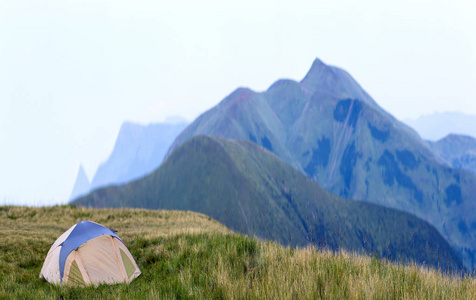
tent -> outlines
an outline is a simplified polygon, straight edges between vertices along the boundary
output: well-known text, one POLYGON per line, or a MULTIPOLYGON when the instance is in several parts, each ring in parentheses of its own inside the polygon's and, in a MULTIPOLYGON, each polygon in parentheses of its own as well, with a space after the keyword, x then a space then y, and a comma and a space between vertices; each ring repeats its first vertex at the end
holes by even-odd
POLYGON ((48 282, 56 284, 89 285, 97 285, 103 283, 111 284, 118 283, 129 283, 135 278, 139 276, 141 272, 131 254, 123 242, 114 231, 97 223, 89 221, 81 221, 62 234, 52 245, 47 255, 40 273, 40 278, 45 278, 48 282))

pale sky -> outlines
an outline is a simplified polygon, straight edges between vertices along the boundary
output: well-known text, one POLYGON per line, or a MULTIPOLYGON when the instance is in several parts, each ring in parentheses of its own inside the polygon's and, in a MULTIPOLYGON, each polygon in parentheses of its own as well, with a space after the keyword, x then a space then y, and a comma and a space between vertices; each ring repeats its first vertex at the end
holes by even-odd
POLYGON ((391 1, 232 1, 56 0, 0 0, 0 203, 35 204, 65 203, 71 192, 80 162, 91 180, 100 162, 106 160, 111 151, 121 123, 126 120, 146 123, 162 121, 169 115, 179 115, 191 120, 216 104, 237 87, 246 86, 261 92, 279 78, 302 79, 317 56, 326 63, 346 69, 380 105, 398 118, 415 118, 423 114, 448 110, 476 114, 476 2, 472 0, 439 1, 435 0, 391 1))

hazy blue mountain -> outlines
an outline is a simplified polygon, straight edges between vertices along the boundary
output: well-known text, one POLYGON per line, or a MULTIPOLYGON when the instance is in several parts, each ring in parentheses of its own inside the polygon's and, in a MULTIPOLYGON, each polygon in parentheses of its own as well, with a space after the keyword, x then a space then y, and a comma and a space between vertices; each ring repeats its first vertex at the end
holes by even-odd
POLYGON ((327 65, 316 59, 303 81, 279 80, 266 91, 257 92, 244 88, 237 89, 215 106, 200 116, 177 137, 170 149, 168 155, 181 144, 195 135, 210 135, 225 138, 252 141, 276 154, 291 166, 316 181, 332 193, 346 198, 366 201, 410 212, 430 222, 457 250, 469 268, 475 263, 476 243, 476 201, 476 177, 472 174, 448 167, 443 159, 435 154, 428 144, 412 129, 382 109, 376 103, 348 73, 341 69, 327 65))
POLYGON ((402 120, 407 124, 416 130, 420 134, 423 139, 434 141, 441 139, 450 134, 455 134, 468 135, 476 138, 476 115, 471 115, 458 112, 437 112, 435 113, 421 116, 416 119, 408 119, 402 120))
POLYGON ((450 165, 457 169, 464 169, 476 174, 476 139, 470 136, 451 134, 436 142, 429 142, 430 145, 437 155, 438 155, 450 165))
POLYGON ((88 193, 89 193, 91 185, 82 165, 80 165, 79 168, 76 179, 71 196, 70 195, 70 200, 73 200, 88 193))
POLYGON ((343 199, 329 193, 315 182, 292 168, 270 152, 248 141, 236 141, 198 135, 179 146, 156 171, 138 180, 125 185, 108 187, 97 190, 77 200, 73 204, 94 207, 136 207, 154 209, 174 209, 200 212, 216 219, 234 230, 264 238, 276 240, 284 244, 302 246, 311 243, 336 250, 341 248, 362 253, 379 254, 386 258, 402 262, 410 260, 445 269, 462 269, 462 264, 456 253, 436 229, 426 222, 410 214, 364 202, 343 199))
POLYGON ((158 167, 161 163, 169 147, 177 136, 188 124, 177 118, 167 121, 171 123, 161 123, 145 125, 136 124, 131 122, 123 122, 113 150, 107 161, 100 165, 92 181, 91 189, 112 184, 118 184, 125 183, 143 176, 149 173, 158 167))

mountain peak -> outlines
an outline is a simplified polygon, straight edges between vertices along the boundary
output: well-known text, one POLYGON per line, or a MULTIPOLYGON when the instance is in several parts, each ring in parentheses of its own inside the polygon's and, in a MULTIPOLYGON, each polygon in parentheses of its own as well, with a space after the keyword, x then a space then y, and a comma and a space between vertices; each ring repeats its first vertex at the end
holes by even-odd
POLYGON ((312 70, 314 68, 319 68, 327 65, 324 62, 318 58, 314 58, 316 59, 314 60, 310 70, 312 70))
POLYGON ((448 135, 441 139, 442 140, 461 140, 465 140, 470 141, 475 140, 474 137, 467 135, 463 134, 449 133, 448 135))
POLYGON ((348 82, 347 74, 340 69, 326 64, 318 58, 316 58, 306 75, 300 83, 308 92, 313 93, 318 90, 323 90, 339 98, 343 98, 353 96, 358 99, 357 95, 350 95, 353 93, 349 93, 349 89, 355 90, 356 88, 354 83, 348 82))
POLYGON ((75 185, 74 185, 72 193, 70 197, 70 201, 71 200, 75 199, 89 192, 90 190, 90 182, 86 174, 82 165, 83 164, 80 164, 76 179, 75 185))
POLYGON ((324 63, 323 61, 316 57, 311 66, 311 67, 307 73, 306 76, 307 77, 313 74, 317 73, 322 72, 324 68, 328 68, 329 66, 324 63))
POLYGON ((224 99, 221 103, 222 105, 224 104, 228 105, 231 104, 240 103, 245 100, 248 99, 255 94, 256 94, 254 91, 249 88, 245 87, 240 87, 236 89, 224 99))
POLYGON ((243 98, 244 97, 248 97, 254 93, 254 91, 249 88, 245 87, 240 87, 236 89, 229 95, 235 97, 239 97, 243 98))
POLYGON ((300 83, 301 85, 307 93, 313 94, 317 91, 324 91, 329 94, 340 99, 351 98, 358 99, 381 111, 383 111, 349 73, 341 68, 329 65, 317 58, 316 58, 308 72, 300 83))

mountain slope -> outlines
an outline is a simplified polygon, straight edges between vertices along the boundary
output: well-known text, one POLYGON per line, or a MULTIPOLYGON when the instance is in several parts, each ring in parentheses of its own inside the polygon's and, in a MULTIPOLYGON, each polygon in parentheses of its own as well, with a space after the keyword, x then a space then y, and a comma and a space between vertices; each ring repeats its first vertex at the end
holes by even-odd
POLYGON ((463 169, 471 172, 476 175, 476 139, 470 136, 460 135, 454 134, 450 134, 444 138, 439 140, 435 142, 429 142, 430 145, 434 152, 451 166, 457 169, 463 169))
POLYGON ((289 166, 276 156, 253 143, 200 136, 191 139, 174 151, 158 170, 143 178, 125 185, 103 188, 75 201, 76 205, 96 207, 139 207, 153 209, 167 209, 190 210, 203 213, 216 219, 234 230, 276 240, 284 244, 303 245, 311 243, 336 249, 341 248, 357 252, 378 253, 389 259, 403 261, 411 260, 445 268, 458 269, 463 267, 455 252, 434 228, 424 221, 409 214, 367 203, 347 200, 331 195, 317 184, 289 166))
POLYGON ((350 199, 362 200, 410 212, 430 222, 458 251, 468 267, 472 267, 476 261, 476 214, 471 213, 476 209, 476 202, 473 197, 476 193, 476 176, 450 168, 413 129, 400 122, 377 105, 374 101, 347 72, 316 60, 302 82, 290 80, 279 80, 266 91, 259 93, 243 88, 237 89, 217 105, 200 116, 177 137, 170 149, 168 155, 178 146, 193 136, 203 134, 227 138, 252 141, 270 150, 296 169, 316 181, 332 193, 350 199))
POLYGON ((402 121, 413 128, 421 135, 423 139, 434 141, 441 139, 450 134, 455 134, 468 135, 476 138, 476 115, 472 115, 459 112, 436 112, 432 114, 424 115, 416 119, 406 119, 402 121))
POLYGON ((80 165, 73 190, 71 195, 70 197, 70 201, 75 199, 86 194, 90 191, 90 187, 91 185, 82 165, 80 165))
POLYGON ((143 176, 151 172, 159 166, 172 142, 177 136, 187 125, 183 122, 175 124, 164 123, 150 124, 146 126, 129 122, 122 123, 113 151, 107 161, 100 165, 92 181, 91 188, 94 189, 102 186, 125 183, 143 176))

